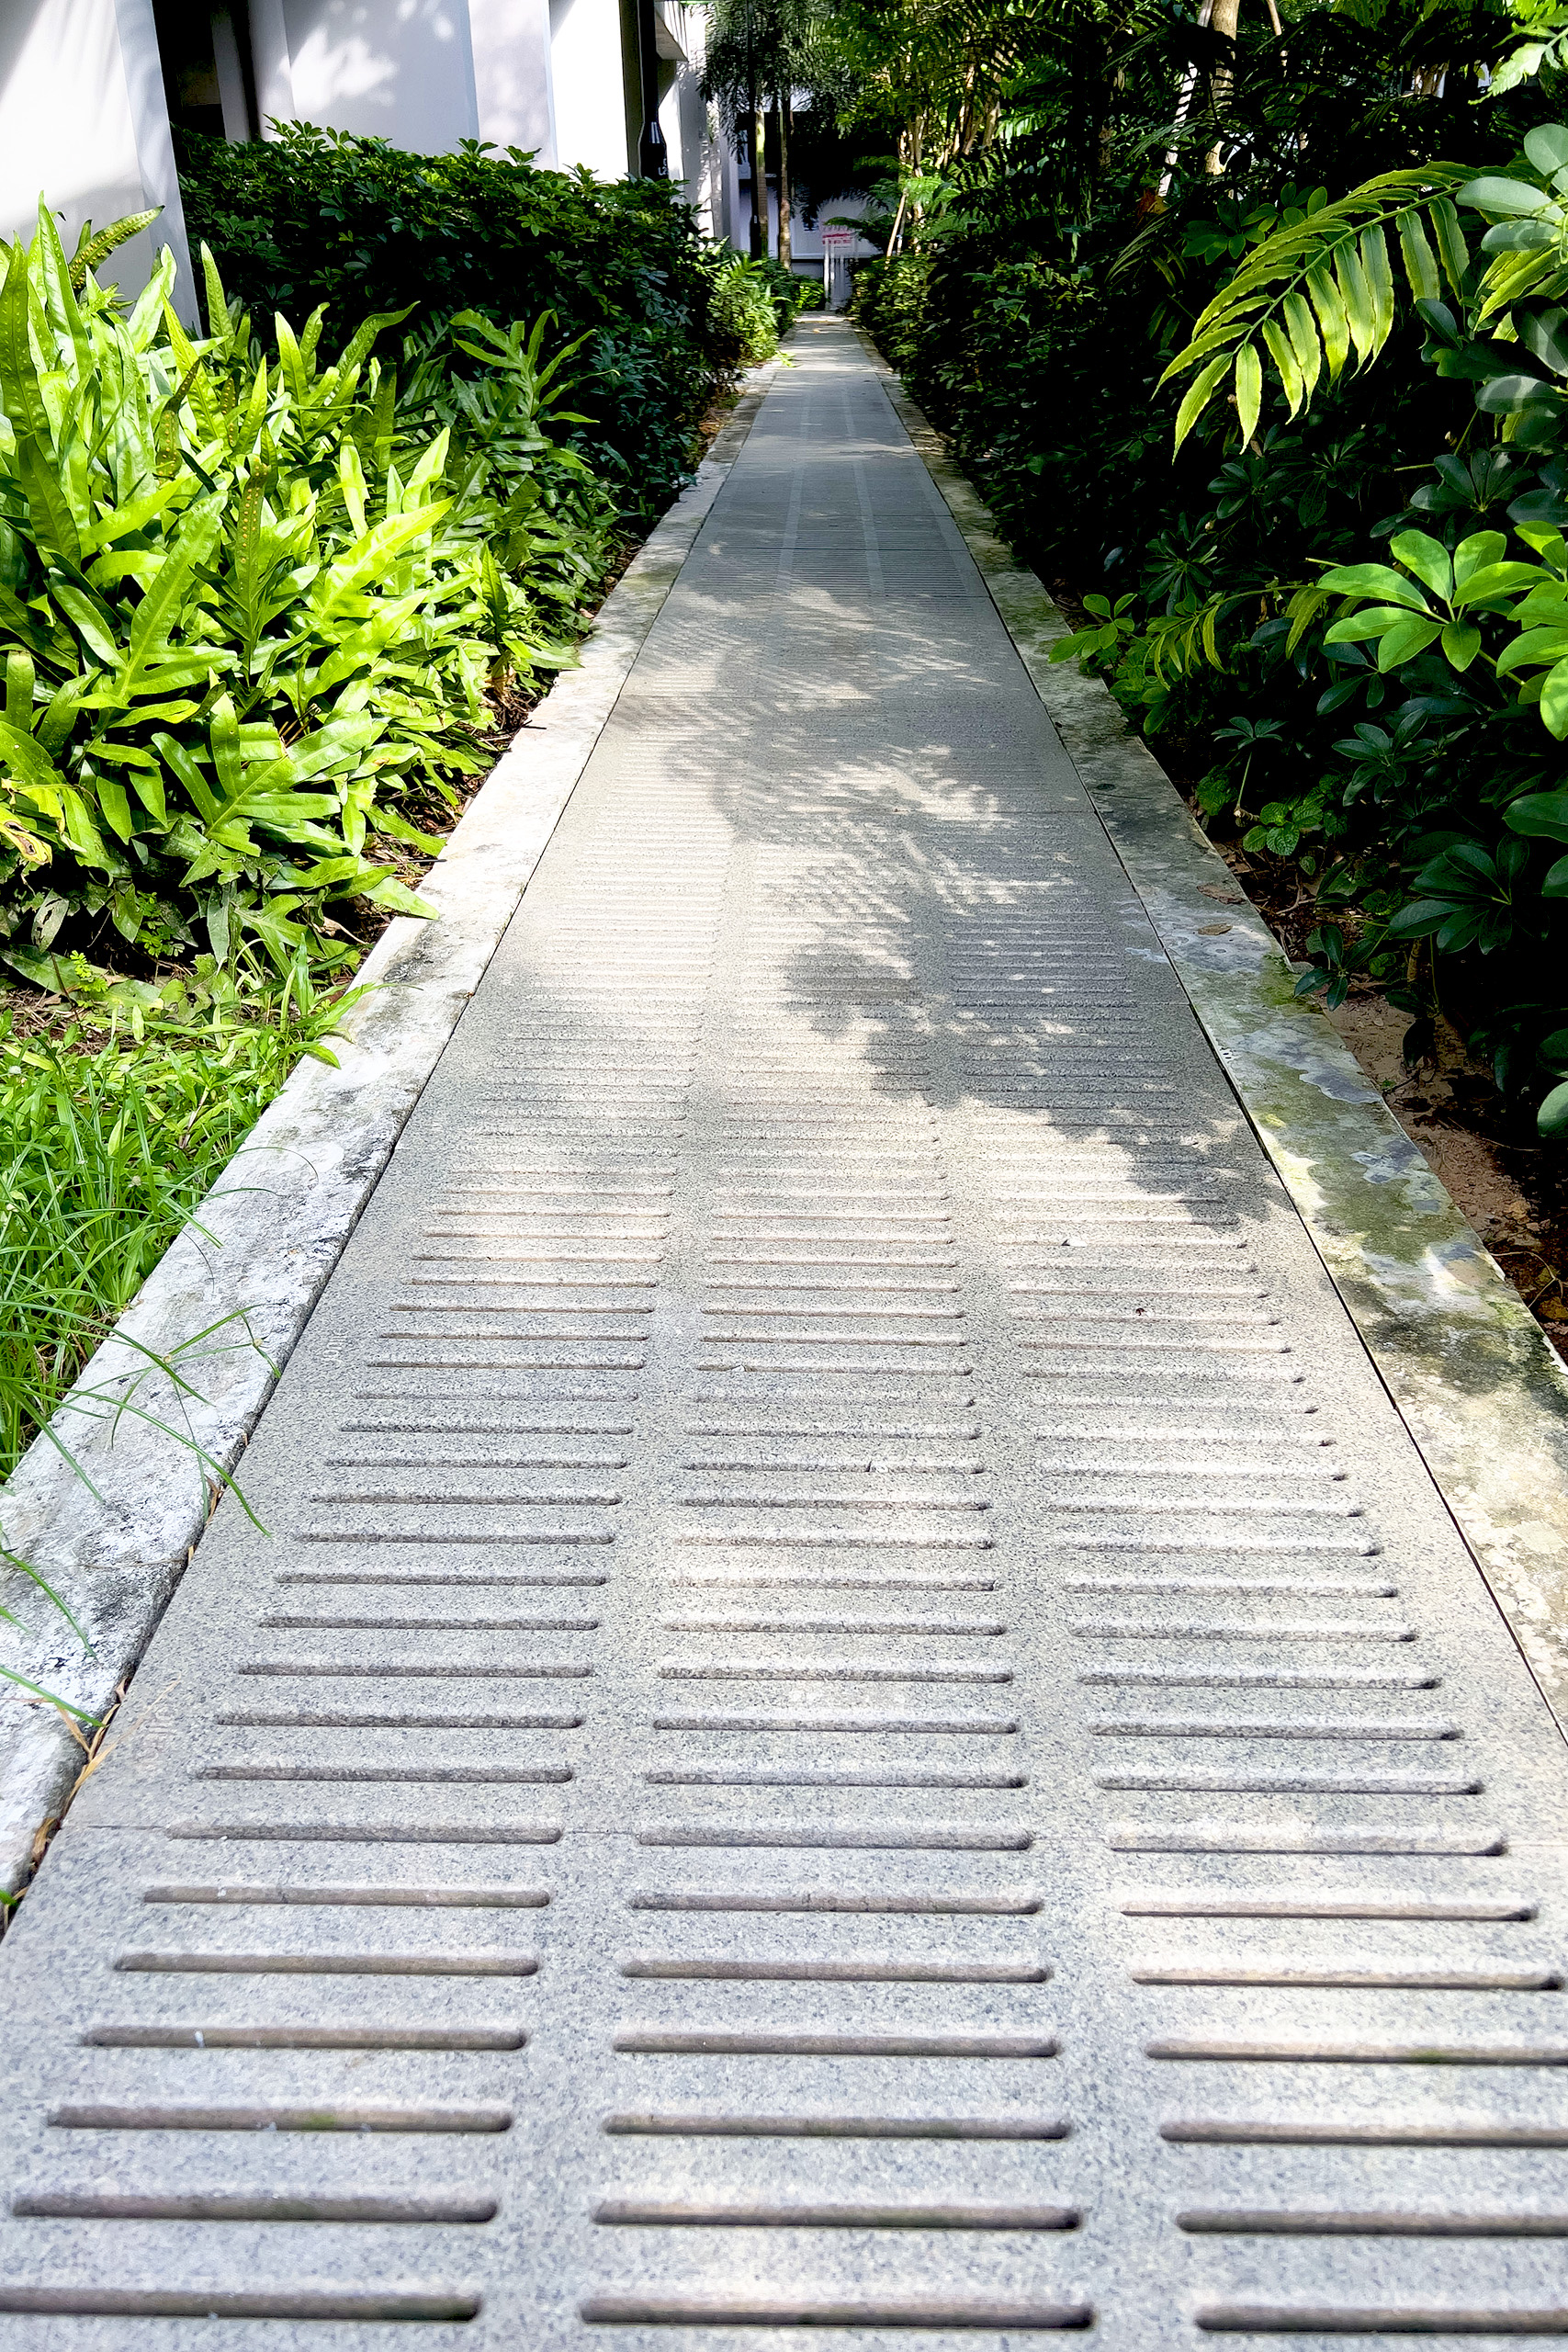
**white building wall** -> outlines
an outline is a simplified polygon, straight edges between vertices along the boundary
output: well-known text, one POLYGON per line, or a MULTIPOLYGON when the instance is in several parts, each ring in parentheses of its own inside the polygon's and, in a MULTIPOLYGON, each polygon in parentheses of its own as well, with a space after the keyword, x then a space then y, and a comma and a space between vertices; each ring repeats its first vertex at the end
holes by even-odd
POLYGON ((170 244, 180 268, 175 301, 187 319, 194 317, 191 272, 164 93, 151 0, 8 0, 0 9, 0 234, 31 234, 41 193, 58 218, 68 252, 86 220, 100 229, 128 214, 162 205, 163 219, 118 252, 101 272, 103 279, 138 289, 151 273, 155 245, 170 244))
POLYGON ((468 0, 479 137, 501 149, 514 147, 533 154, 541 166, 555 166, 558 160, 551 56, 551 0, 468 0))
POLYGON ((549 0, 550 53, 557 159, 562 169, 586 165, 599 179, 615 180, 627 175, 628 161, 622 66, 621 21, 618 0, 549 0))
POLYGON ((396 5, 367 5, 366 0, 283 0, 294 116, 299 119, 351 132, 384 137, 397 146, 415 153, 438 153, 480 133, 467 0, 396 0, 396 5))

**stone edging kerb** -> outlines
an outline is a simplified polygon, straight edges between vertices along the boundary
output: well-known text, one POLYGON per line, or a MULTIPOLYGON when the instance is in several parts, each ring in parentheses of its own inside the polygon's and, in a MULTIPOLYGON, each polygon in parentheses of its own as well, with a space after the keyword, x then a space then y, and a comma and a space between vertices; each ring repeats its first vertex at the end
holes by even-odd
MULTIPOLYGON (((31 1582, 12 1571, 0 1577, 0 1600, 26 1630, 0 1626, 0 1660, 91 1714, 102 1714, 142 1653, 202 1532, 213 1498, 197 1455, 141 1418, 113 1419, 112 1399, 129 1396, 152 1421, 180 1427, 211 1460, 231 1472, 430 1074, 484 972, 777 370, 777 361, 756 373, 685 491, 655 528, 595 617, 578 667, 564 673, 475 797, 421 888, 440 920, 396 919, 356 976, 376 988, 345 1019, 335 1069, 309 1058, 297 1069, 71 1391, 51 1424, 61 1443, 40 1435, 0 1492, 0 1542, 50 1579, 91 1637, 89 1657, 31 1582), (149 1357, 177 1357, 193 1394, 149 1368, 149 1357)), ((84 1758, 63 1715, 0 1686, 0 1890, 26 1882, 39 1830, 62 1808, 84 1758)))

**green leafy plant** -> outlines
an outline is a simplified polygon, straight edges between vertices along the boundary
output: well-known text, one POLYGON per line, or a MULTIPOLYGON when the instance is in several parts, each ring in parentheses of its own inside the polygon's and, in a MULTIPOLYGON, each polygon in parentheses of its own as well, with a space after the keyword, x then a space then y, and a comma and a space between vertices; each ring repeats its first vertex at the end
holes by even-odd
POLYGON ((563 343, 587 335, 570 443, 612 492, 624 519, 647 527, 689 475, 694 432, 728 364, 713 346, 707 327, 709 280, 694 214, 672 184, 637 176, 606 184, 586 171, 547 172, 514 148, 500 153, 469 141, 449 154, 412 154, 379 140, 290 122, 265 140, 234 143, 193 133, 176 133, 182 198, 191 242, 208 243, 230 289, 258 320, 280 311, 295 319, 324 304, 323 338, 330 349, 344 343, 366 313, 418 311, 424 327, 440 328, 460 312, 479 312, 502 328, 552 311, 563 343))
POLYGON ((284 967, 334 899, 427 913, 375 846, 376 836, 435 848, 398 812, 400 796, 481 768, 486 684, 498 660, 528 676, 570 657, 537 623, 524 579, 536 548, 525 524, 526 484, 555 394, 536 339, 516 334, 467 346, 498 374, 490 401, 452 390, 466 435, 461 476, 447 480, 457 422, 413 432, 371 346, 397 316, 374 316, 324 365, 319 311, 299 335, 280 315, 270 363, 205 255, 211 335, 192 342, 168 303, 174 266, 167 254, 128 319, 85 269, 79 290, 47 210, 36 239, 8 249, 0 312, 0 660, 6 713, 0 724, 0 907, 10 910, 10 960, 24 972, 68 911, 107 912, 126 940, 158 954, 205 941, 220 962, 248 934, 284 967))

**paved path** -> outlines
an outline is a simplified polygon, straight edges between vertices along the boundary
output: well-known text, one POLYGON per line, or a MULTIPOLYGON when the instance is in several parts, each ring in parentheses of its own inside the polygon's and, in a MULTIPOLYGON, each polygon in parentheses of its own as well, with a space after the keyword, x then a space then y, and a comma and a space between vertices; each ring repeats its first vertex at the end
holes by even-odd
POLYGON ((6 1944, 0 2343, 12 2346, 761 2347, 1004 2343, 1089 2324, 1118 2352, 1288 2330, 1324 2348, 1395 2312, 1416 2332, 1563 2333, 1566 2168, 1558 1736, 1187 1007, 939 500, 846 328, 808 322, 640 660, 536 880, 288 1368, 245 1466, 265 1538, 226 1500, 146 1661, 115 1758, 87 1787, 6 1944))

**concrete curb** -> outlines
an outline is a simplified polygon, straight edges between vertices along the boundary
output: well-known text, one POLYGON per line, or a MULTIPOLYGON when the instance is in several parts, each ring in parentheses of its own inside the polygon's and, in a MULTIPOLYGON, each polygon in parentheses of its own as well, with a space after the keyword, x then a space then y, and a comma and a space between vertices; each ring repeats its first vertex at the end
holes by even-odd
MULTIPOLYGON (((35 1567, 66 1600, 93 1644, 88 1656, 30 1580, 13 1571, 0 1580, 0 1602, 21 1623, 0 1628, 0 1663, 96 1716, 137 1663, 198 1540, 216 1494, 209 1462, 231 1472, 421 1092, 497 946, 777 370, 778 362, 758 371, 686 491, 660 521, 599 611, 576 669, 564 673, 475 797, 421 888, 442 919, 394 921, 358 975, 377 989, 346 1017, 335 1069, 308 1058, 293 1073, 192 1221, 171 1247, 0 1494, 0 1538, 7 1554, 35 1567)), ((61 1812, 84 1762, 83 1747, 55 1708, 25 1702, 13 1688, 0 1689, 0 1889, 25 1882, 39 1828, 61 1812)))
POLYGON ((1562 1729, 1568 1734, 1568 1374, 1538 1324, 1319 1008, 1294 997, 1295 978, 1277 943, 1145 743, 1130 732, 1108 687, 1069 663, 1051 664, 1049 648, 1070 629, 1037 578, 1016 562, 980 498, 885 362, 862 335, 895 409, 945 502, 1195 1011, 1562 1729))

